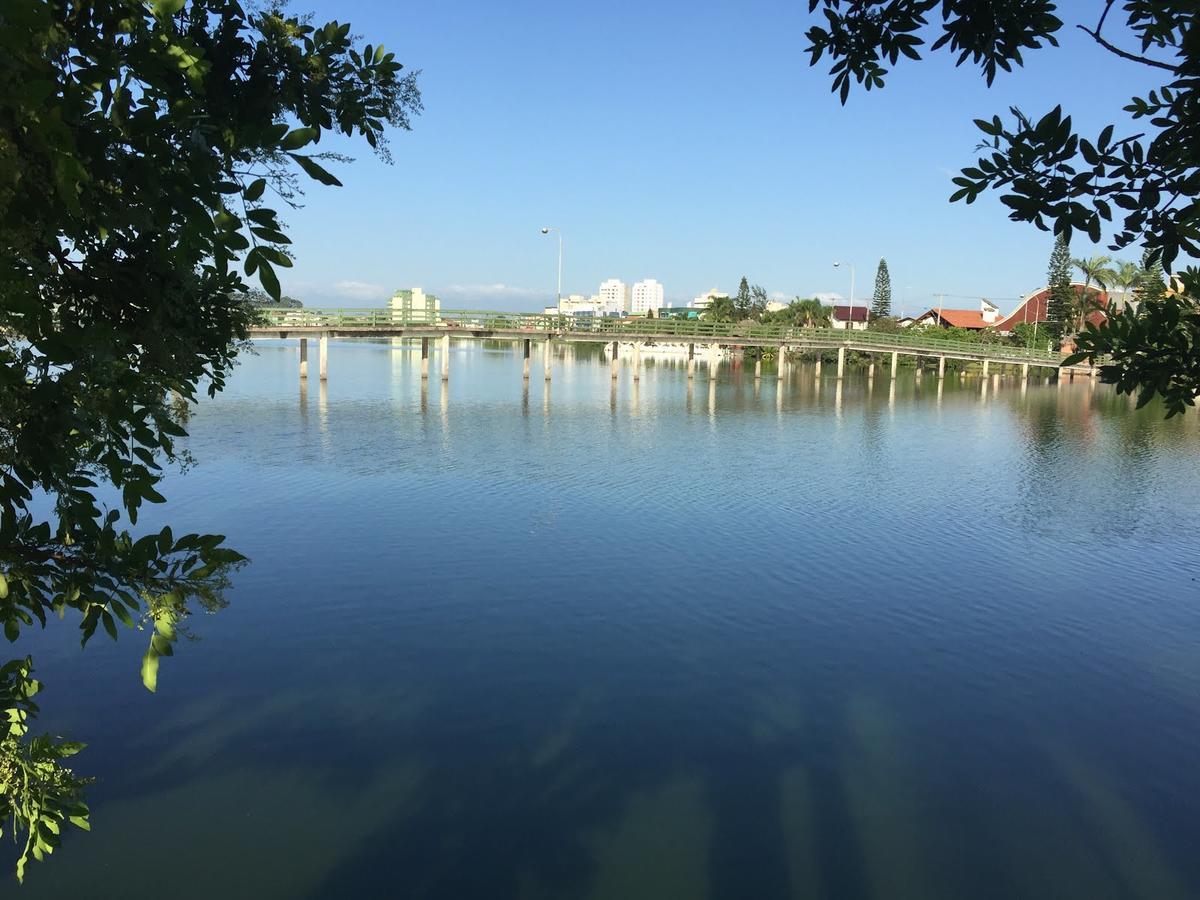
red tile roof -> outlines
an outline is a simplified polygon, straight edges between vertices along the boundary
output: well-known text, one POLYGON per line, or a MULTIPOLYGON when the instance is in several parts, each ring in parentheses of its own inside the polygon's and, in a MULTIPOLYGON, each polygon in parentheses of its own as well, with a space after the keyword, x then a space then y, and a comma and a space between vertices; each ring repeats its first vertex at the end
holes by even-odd
POLYGON ((918 317, 917 321, 924 319, 937 319, 940 313, 941 322, 952 327, 977 330, 989 327, 993 324, 984 321, 982 312, 978 310, 946 309, 932 309, 918 317))
POLYGON ((869 311, 867 305, 856 305, 852 307, 845 305, 834 305, 832 309, 832 317, 840 321, 844 321, 851 320, 855 322, 864 322, 868 321, 868 315, 869 311))
MULTIPOLYGON (((1025 323, 1044 322, 1048 320, 1047 309, 1050 292, 1049 286, 1029 294, 1009 316, 996 323, 997 330, 1004 333, 1010 332, 1016 325, 1025 323)), ((1101 306, 1107 307, 1109 303, 1108 293, 1093 286, 1089 290, 1101 306)), ((1086 321, 1098 324, 1106 318, 1105 313, 1095 309, 1086 316, 1086 321)), ((1072 286, 1078 295, 1082 295, 1085 287, 1082 283, 1074 282, 1072 286)))

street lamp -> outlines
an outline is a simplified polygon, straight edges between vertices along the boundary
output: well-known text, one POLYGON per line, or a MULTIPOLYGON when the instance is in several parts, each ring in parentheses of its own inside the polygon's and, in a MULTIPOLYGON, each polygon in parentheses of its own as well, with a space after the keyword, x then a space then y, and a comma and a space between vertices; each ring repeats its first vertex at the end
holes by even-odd
MULTIPOLYGON (((849 268, 851 277, 850 286, 849 320, 847 326, 847 330, 853 331, 854 290, 855 286, 855 270, 853 265, 849 263, 844 264, 849 268)), ((836 261, 833 264, 835 268, 842 266, 844 262, 836 261)))
POLYGON ((561 304, 562 280, 562 233, 560 228, 546 226, 541 228, 541 233, 548 236, 552 231, 557 233, 558 237, 558 266, 557 289, 557 301, 561 304))

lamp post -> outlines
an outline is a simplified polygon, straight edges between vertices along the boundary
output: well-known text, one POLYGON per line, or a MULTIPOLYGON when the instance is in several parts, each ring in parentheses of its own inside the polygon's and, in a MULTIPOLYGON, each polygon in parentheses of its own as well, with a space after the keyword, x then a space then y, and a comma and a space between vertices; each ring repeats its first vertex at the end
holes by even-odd
POLYGON ((849 263, 845 263, 836 260, 833 264, 835 268, 839 268, 844 264, 850 269, 850 286, 849 320, 847 324, 847 330, 852 331, 853 327, 854 296, 855 282, 855 270, 853 265, 849 263))
POLYGON ((560 228, 547 226, 541 228, 541 234, 547 235, 554 231, 558 236, 558 258, 557 281, 557 302, 561 304, 562 280, 562 233, 560 228))

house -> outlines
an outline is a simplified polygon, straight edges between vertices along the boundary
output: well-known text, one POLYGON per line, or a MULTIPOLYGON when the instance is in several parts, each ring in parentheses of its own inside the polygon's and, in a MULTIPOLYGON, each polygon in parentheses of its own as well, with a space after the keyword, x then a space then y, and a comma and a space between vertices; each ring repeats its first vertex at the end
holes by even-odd
POLYGON ((917 317, 911 324, 917 327, 951 327, 972 330, 981 330, 995 326, 1000 319, 1000 312, 998 307, 986 299, 980 299, 980 310, 936 308, 931 309, 917 317))
POLYGON ((833 305, 830 319, 831 328, 841 330, 866 330, 869 322, 869 310, 866 305, 856 306, 833 305))
MULTIPOLYGON (((1007 335, 1012 332, 1014 327, 1021 324, 1043 323, 1048 320, 1047 311, 1050 294, 1050 287, 1046 286, 1026 295, 1012 313, 998 322, 995 327, 999 333, 1007 335)), ((1088 286, 1081 282, 1072 282, 1071 286, 1077 297, 1082 297, 1086 289, 1089 294, 1094 306, 1107 308, 1109 304, 1109 296, 1107 292, 1095 286, 1088 286)), ((1087 314, 1085 321, 1098 324, 1107 317, 1102 309, 1096 308, 1087 314)))

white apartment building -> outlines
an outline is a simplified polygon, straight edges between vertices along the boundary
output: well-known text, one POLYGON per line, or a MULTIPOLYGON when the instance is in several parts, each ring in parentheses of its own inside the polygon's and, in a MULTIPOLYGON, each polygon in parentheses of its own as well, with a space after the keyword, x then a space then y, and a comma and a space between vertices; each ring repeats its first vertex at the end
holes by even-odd
POLYGON ((654 279, 647 279, 634 283, 632 290, 632 301, 631 312, 635 315, 644 315, 653 310, 657 310, 664 306, 664 287, 654 279))
POLYGON ((621 314, 628 312, 630 304, 630 291, 628 285, 615 278, 603 282, 600 286, 598 296, 605 307, 621 314))

